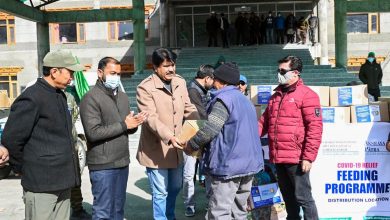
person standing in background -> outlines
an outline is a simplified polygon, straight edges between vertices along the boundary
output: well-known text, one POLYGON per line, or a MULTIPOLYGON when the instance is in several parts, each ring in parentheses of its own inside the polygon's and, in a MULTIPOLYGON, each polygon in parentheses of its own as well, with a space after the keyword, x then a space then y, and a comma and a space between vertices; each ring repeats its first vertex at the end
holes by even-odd
MULTIPOLYGON (((191 102, 195 105, 198 112, 201 120, 207 120, 208 115, 206 111, 207 104, 210 100, 210 95, 209 90, 212 88, 214 79, 214 74, 213 76, 214 68, 210 65, 201 65, 198 70, 195 78, 189 83, 188 90, 189 97, 191 102)), ((197 160, 194 156, 189 156, 184 153, 183 155, 184 159, 183 180, 183 197, 186 209, 185 212, 185 216, 190 217, 195 216, 195 195, 194 176, 196 173, 197 160)), ((208 198, 209 184, 205 184, 206 188, 206 195, 208 198)), ((205 177, 203 176, 200 164, 199 169, 200 182, 201 180, 201 176, 205 177)))
POLYGON ((383 75, 381 65, 376 62, 375 53, 373 52, 369 52, 368 55, 366 62, 362 65, 359 71, 359 79, 365 84, 367 84, 368 89, 368 93, 373 96, 375 101, 378 101, 378 97, 381 97, 379 85, 381 84, 383 75))

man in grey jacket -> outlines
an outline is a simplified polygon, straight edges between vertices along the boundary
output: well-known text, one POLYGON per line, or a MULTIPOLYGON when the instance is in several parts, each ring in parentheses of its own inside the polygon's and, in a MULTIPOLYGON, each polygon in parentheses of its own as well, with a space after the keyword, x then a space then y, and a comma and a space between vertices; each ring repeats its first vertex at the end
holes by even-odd
POLYGON ((138 126, 147 118, 147 114, 142 112, 137 115, 130 111, 128 98, 126 94, 118 90, 120 79, 121 67, 119 61, 111 57, 105 57, 99 61, 98 68, 98 79, 94 88, 87 93, 82 100, 80 106, 80 114, 87 140, 88 149, 87 154, 87 162, 90 172, 90 179, 92 186, 92 193, 94 198, 92 212, 93 219, 101 219, 124 220, 124 207, 126 196, 126 190, 128 175, 129 154, 128 139, 128 134, 132 134, 136 131, 138 126))

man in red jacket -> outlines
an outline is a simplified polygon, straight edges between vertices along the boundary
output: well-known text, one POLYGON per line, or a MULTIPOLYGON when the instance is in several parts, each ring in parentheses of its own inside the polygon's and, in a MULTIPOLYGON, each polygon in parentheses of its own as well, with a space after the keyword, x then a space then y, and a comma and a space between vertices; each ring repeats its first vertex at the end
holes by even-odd
POLYGON ((305 220, 318 220, 318 215, 316 205, 311 193, 311 187, 309 175, 312 164, 316 157, 321 142, 322 134, 322 118, 319 98, 317 94, 308 87, 304 85, 300 75, 302 68, 302 62, 299 57, 291 56, 287 56, 279 61, 278 77, 279 85, 269 100, 268 105, 259 122, 259 132, 261 136, 268 134, 270 153, 270 161, 276 165, 279 186, 285 202, 288 215, 287 220, 301 219, 300 212, 300 207, 302 207, 305 220))

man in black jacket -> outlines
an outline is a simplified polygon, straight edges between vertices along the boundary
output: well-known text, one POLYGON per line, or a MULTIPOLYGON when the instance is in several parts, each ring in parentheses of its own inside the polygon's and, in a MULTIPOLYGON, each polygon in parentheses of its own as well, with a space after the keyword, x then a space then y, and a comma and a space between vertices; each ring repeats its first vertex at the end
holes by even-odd
POLYGON ((374 97, 375 101, 378 101, 378 97, 380 97, 380 91, 379 84, 381 83, 383 75, 381 66, 376 61, 374 52, 369 52, 367 60, 361 67, 359 73, 359 79, 365 84, 367 84, 368 89, 368 93, 374 97))
MULTIPOLYGON (((191 103, 195 105, 199 114, 201 120, 207 120, 208 115, 206 111, 206 107, 208 102, 210 98, 209 90, 212 88, 214 76, 213 77, 214 68, 210 65, 201 65, 198 70, 195 78, 189 83, 188 88, 188 92, 191 103)), ((191 217, 195 215, 195 190, 193 178, 196 173, 197 159, 194 157, 183 154, 184 161, 183 176, 183 197, 186 208, 185 213, 186 217, 191 217)), ((204 181, 204 179, 199 178, 200 181, 204 181)))
POLYGON ((99 61, 98 68, 98 79, 94 88, 87 93, 81 101, 80 108, 80 113, 83 126, 86 136, 88 149, 87 154, 87 160, 92 188, 92 193, 94 198, 92 210, 92 218, 97 219, 124 220, 124 208, 126 197, 126 190, 129 170, 128 166, 130 162, 129 158, 128 133, 132 134, 136 132, 137 128, 146 119, 147 114, 142 112, 137 115, 130 112, 129 101, 127 95, 118 89, 120 81, 121 66, 119 61, 111 57, 105 57, 99 61))
POLYGON ((25 213, 25 219, 34 220, 68 220, 70 216, 70 189, 80 184, 80 180, 77 169, 77 159, 74 152, 72 137, 72 121, 67 106, 66 97, 62 90, 70 83, 74 71, 83 71, 83 66, 77 63, 70 51, 59 50, 54 52, 48 52, 43 61, 43 78, 39 78, 35 84, 25 90, 13 103, 10 114, 4 129, 1 142, 8 150, 10 154, 10 162, 16 172, 22 175, 21 183, 24 191, 25 213))

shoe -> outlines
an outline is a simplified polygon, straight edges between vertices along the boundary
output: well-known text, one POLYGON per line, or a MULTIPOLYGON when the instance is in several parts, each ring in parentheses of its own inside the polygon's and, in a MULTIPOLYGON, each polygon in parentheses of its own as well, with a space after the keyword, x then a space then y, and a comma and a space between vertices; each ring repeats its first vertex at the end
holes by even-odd
POLYGON ((92 216, 83 209, 79 211, 77 211, 72 213, 70 220, 88 220, 86 219, 91 220, 92 218, 92 216))
POLYGON ((191 217, 195 216, 195 209, 190 207, 187 207, 185 211, 185 216, 187 217, 191 217))

